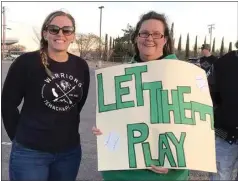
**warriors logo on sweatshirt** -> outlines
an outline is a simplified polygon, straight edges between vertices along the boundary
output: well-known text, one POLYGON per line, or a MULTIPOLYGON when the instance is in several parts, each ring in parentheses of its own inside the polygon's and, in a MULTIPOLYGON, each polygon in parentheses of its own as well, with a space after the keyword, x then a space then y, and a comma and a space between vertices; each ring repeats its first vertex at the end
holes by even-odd
POLYGON ((47 78, 44 80, 44 84, 41 91, 41 95, 43 99, 46 106, 56 111, 65 112, 65 111, 69 111, 73 107, 82 99, 83 93, 83 87, 82 89, 83 84, 82 82, 73 76, 68 74, 62 73, 55 73, 53 77, 51 78, 47 78))

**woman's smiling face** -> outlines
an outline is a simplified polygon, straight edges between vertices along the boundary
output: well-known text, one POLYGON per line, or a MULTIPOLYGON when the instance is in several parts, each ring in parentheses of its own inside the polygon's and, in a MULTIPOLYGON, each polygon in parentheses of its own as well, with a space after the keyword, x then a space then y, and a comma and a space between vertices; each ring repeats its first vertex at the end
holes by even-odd
POLYGON ((166 38, 164 37, 164 33, 165 29, 164 25, 160 20, 150 19, 152 20, 147 20, 143 22, 140 28, 136 41, 140 54, 140 55, 150 57, 153 59, 155 59, 159 57, 163 51, 163 48, 166 42, 166 38))

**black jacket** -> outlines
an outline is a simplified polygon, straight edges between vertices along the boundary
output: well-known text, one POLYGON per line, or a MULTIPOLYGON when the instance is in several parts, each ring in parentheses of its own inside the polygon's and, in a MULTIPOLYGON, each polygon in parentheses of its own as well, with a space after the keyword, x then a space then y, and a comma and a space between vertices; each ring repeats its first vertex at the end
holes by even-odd
POLYGON ((213 101, 214 107, 215 125, 214 125, 217 130, 223 132, 219 135, 223 135, 223 138, 227 140, 229 143, 233 143, 237 139, 238 135, 238 51, 232 51, 221 57, 216 61, 214 63, 211 69, 211 73, 208 77, 208 80, 210 87, 211 96, 213 101))
POLYGON ((217 59, 218 58, 213 55, 208 56, 210 57, 205 57, 205 56, 200 58, 199 63, 200 63, 200 67, 204 70, 206 71, 206 74, 208 72, 210 68, 217 59))

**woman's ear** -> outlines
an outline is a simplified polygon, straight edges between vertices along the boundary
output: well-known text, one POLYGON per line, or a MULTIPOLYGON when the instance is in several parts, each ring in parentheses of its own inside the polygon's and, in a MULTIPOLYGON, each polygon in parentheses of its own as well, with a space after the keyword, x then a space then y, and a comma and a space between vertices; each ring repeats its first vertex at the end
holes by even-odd
POLYGON ((164 39, 164 46, 166 44, 168 40, 166 36, 164 39))
POLYGON ((76 35, 74 34, 73 38, 72 43, 76 41, 76 35))
POLYGON ((76 34, 74 33, 69 36, 70 43, 74 43, 76 40, 76 34))
POLYGON ((138 40, 138 36, 137 35, 134 39, 134 43, 136 44, 138 40))

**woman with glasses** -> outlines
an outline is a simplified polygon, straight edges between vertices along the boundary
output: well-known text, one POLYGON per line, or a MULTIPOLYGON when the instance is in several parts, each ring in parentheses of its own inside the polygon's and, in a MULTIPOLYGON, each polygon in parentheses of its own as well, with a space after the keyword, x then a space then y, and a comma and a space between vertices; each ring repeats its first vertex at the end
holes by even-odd
MULTIPOLYGON (((173 48, 168 26, 165 16, 152 11, 148 13, 143 15, 139 22, 137 23, 136 28, 132 36, 132 40, 135 50, 135 55, 132 60, 132 63, 137 63, 142 62, 153 61, 163 59, 177 59, 173 52, 173 48)), ((123 181, 131 181, 129 180, 141 181, 150 180, 148 181, 169 180, 188 180, 189 174, 189 170, 176 170, 158 167, 154 165, 151 165, 151 169, 133 170, 104 171, 102 174, 104 181, 114 181, 118 180, 123 181)), ((93 127, 93 134, 98 136, 103 134, 103 130, 93 127)))
POLYGON ((7 134, 13 142, 10 157, 9 172, 10 180, 25 181, 45 181, 49 180, 66 181, 75 181, 81 160, 81 154, 80 137, 78 130, 80 119, 80 112, 85 103, 88 93, 90 79, 89 74, 89 68, 86 61, 67 52, 68 46, 75 40, 75 20, 71 15, 61 11, 57 11, 50 14, 46 19, 42 26, 41 33, 40 50, 23 54, 16 59, 12 64, 9 70, 3 87, 2 96, 2 115, 3 121, 7 134), (20 114, 18 108, 23 98, 24 100, 23 106, 20 114))

